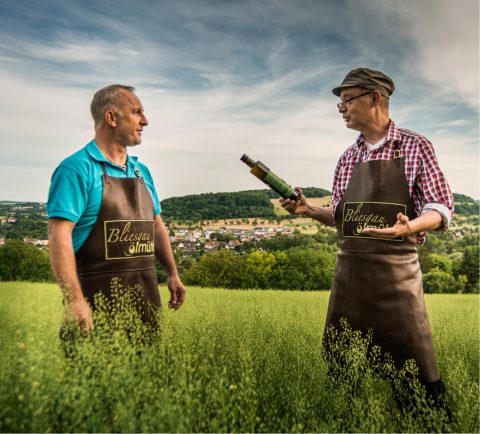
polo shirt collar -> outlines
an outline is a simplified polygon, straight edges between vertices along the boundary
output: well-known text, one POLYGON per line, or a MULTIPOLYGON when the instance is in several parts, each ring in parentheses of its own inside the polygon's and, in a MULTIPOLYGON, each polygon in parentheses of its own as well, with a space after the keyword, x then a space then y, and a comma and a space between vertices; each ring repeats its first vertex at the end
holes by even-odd
MULTIPOLYGON (((115 165, 105 157, 94 140, 93 140, 87 144, 86 149, 88 154, 95 160, 99 162, 104 162, 111 165, 115 165)), ((127 166, 131 165, 135 166, 138 159, 138 157, 136 156, 131 156, 127 154, 127 166)))

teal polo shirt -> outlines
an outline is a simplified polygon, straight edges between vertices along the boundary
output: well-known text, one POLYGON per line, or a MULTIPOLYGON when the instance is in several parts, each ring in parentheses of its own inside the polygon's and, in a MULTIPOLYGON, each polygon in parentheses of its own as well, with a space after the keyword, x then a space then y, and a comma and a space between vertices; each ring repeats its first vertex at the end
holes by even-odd
POLYGON ((98 217, 102 200, 103 186, 101 162, 105 165, 107 175, 119 178, 136 178, 135 169, 138 169, 153 200, 155 215, 160 214, 161 208, 151 175, 147 167, 137 160, 136 156, 127 156, 127 167, 125 171, 119 166, 107 160, 93 140, 82 149, 62 161, 53 174, 48 197, 47 208, 48 218, 59 218, 68 220, 75 223, 72 235, 74 251, 78 251, 89 235, 98 217))

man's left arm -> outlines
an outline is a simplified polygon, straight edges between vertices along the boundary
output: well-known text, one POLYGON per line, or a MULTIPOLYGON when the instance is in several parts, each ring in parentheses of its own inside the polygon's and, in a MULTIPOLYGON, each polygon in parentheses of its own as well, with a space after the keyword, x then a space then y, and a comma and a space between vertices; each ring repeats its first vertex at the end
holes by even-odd
POLYGON ((401 213, 397 213, 397 221, 394 226, 387 228, 380 229, 372 228, 365 228, 361 233, 380 238, 385 238, 389 239, 412 234, 413 233, 419 233, 431 231, 438 229, 443 226, 443 217, 439 212, 432 210, 424 213, 411 221, 408 216, 401 213))
POLYGON ((416 194, 422 198, 421 205, 421 215, 411 220, 405 215, 400 212, 397 216, 397 222, 393 227, 381 229, 369 228, 364 229, 363 233, 373 236, 383 238, 394 238, 398 236, 407 235, 414 233, 423 234, 427 232, 441 229, 446 230, 453 216, 453 195, 446 179, 438 164, 433 145, 423 137, 419 145, 422 171, 416 188, 420 191, 416 194))
POLYGON ((167 283, 171 296, 169 304, 170 308, 179 309, 185 300, 185 288, 179 276, 170 243, 168 232, 159 214, 155 216, 155 255, 162 267, 166 272, 168 276, 167 283))

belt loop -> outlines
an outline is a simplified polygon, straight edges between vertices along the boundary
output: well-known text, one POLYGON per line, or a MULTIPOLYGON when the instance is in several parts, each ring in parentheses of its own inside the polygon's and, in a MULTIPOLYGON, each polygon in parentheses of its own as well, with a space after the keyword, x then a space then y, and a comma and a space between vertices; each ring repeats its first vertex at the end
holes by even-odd
POLYGON ((109 176, 107 175, 104 163, 102 162, 101 161, 101 166, 103 174, 103 175, 105 182, 109 184, 110 182, 109 176))

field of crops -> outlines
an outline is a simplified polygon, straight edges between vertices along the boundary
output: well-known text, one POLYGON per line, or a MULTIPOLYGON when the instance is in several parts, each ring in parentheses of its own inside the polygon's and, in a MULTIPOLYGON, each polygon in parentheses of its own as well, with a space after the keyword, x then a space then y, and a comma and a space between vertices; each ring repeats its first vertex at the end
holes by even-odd
MULTIPOLYGON (((109 318, 97 317, 95 333, 80 340, 70 358, 64 357, 58 338, 62 312, 60 292, 55 285, 2 282, 0 288, 0 432, 424 432, 428 431, 479 432, 479 297, 474 295, 427 295, 427 302, 439 366, 448 389, 448 398, 453 417, 452 425, 447 424, 443 410, 427 410, 402 414, 396 406, 390 385, 373 374, 365 357, 365 341, 351 338, 345 371, 337 377, 327 374, 328 370, 320 346, 328 297, 327 292, 261 291, 239 291, 215 289, 188 288, 187 303, 178 312, 163 310, 160 331, 142 339, 139 324, 129 324, 127 334, 120 324, 107 325, 109 318)), ((164 302, 168 299, 166 289, 161 288, 164 302)))

